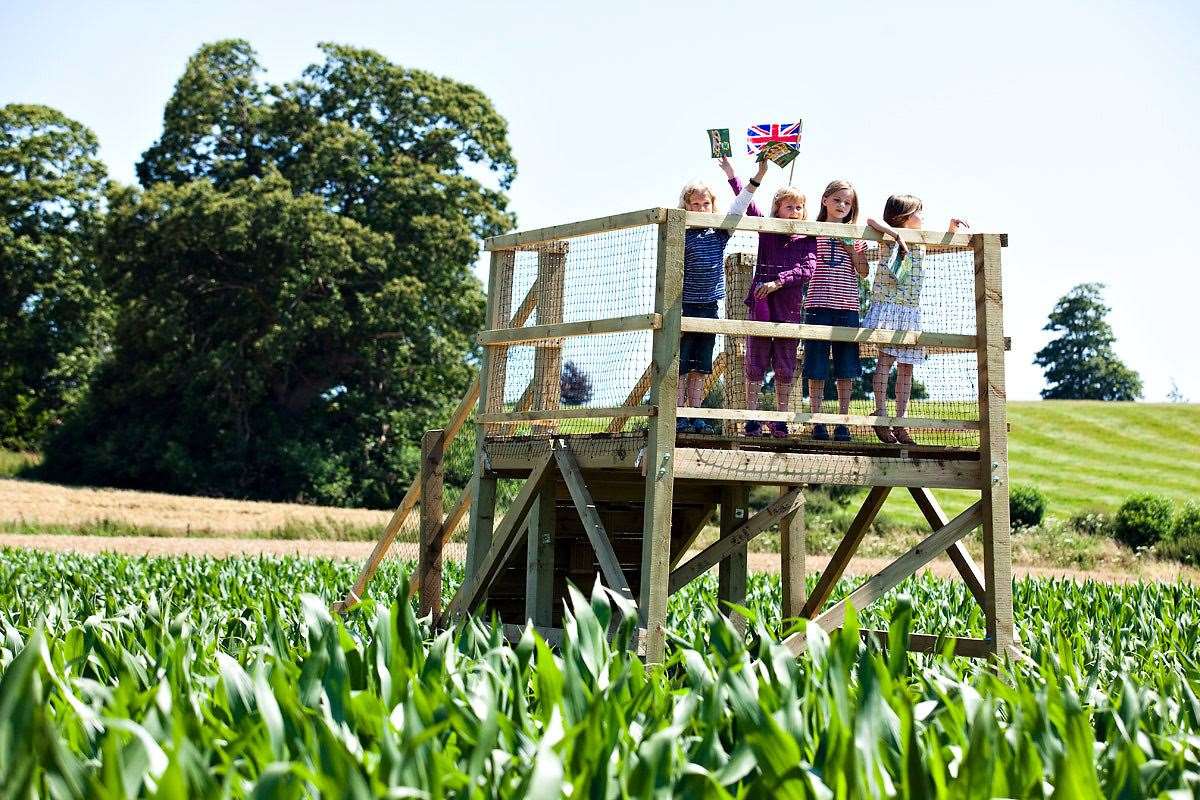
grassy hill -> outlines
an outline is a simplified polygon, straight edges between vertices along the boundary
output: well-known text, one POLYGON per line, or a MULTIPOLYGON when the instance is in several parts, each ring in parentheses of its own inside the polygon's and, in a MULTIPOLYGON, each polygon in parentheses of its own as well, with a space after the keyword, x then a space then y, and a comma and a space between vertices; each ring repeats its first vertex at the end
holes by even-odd
MULTIPOLYGON (((1047 513, 1064 519, 1075 513, 1090 510, 1112 512, 1131 494, 1147 491, 1159 493, 1179 503, 1187 499, 1200 500, 1200 404, 1111 403, 1091 401, 1010 402, 1010 481, 1034 485, 1047 495, 1047 513)), ((907 492, 897 491, 891 495, 883 511, 898 522, 917 524, 923 520, 907 492)), ((959 512, 978 497, 977 493, 938 490, 936 494, 949 515, 959 512)))

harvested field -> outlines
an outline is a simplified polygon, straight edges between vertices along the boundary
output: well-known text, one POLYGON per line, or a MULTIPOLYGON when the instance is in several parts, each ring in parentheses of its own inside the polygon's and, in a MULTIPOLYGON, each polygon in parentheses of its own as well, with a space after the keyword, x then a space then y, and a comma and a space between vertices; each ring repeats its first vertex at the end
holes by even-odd
POLYGON ((131 526, 177 531, 182 535, 193 533, 234 534, 280 530, 300 526, 321 526, 335 529, 381 527, 390 519, 391 511, 384 511, 194 497, 128 490, 73 487, 15 479, 0 479, 0 520, 51 525, 77 525, 108 520, 131 526))

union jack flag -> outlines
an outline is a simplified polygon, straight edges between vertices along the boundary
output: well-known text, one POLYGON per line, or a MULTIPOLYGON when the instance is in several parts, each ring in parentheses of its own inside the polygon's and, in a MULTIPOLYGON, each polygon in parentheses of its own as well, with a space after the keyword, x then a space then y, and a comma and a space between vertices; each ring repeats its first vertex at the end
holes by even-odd
POLYGON ((802 121, 791 123, 773 123, 752 125, 747 131, 747 153, 756 154, 766 145, 773 142, 783 142, 794 148, 799 148, 802 130, 802 121))

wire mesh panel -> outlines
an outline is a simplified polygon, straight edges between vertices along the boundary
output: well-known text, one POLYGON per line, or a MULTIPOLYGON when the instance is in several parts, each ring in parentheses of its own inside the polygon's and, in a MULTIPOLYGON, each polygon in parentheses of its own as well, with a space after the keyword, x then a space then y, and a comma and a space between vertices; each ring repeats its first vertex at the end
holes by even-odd
POLYGON ((492 382, 490 404, 502 414, 522 416, 519 420, 489 425, 489 436, 547 436, 563 433, 598 433, 636 430, 645 425, 645 416, 613 416, 621 407, 641 405, 649 388, 648 371, 650 367, 658 228, 646 225, 523 246, 515 252, 511 278, 514 298, 524 298, 516 308, 532 308, 529 326, 561 325, 575 335, 546 337, 507 346, 502 375, 492 382), (617 330, 596 334, 580 330, 579 325, 612 322, 617 330))

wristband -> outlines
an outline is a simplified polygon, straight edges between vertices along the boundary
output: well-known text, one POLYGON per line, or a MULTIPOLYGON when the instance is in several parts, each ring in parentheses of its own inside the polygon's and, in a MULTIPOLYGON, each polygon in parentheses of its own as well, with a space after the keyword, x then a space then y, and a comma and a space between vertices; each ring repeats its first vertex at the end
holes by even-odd
POLYGON ((761 186, 761 183, 752 178, 748 181, 748 182, 750 186, 757 188, 761 186))

